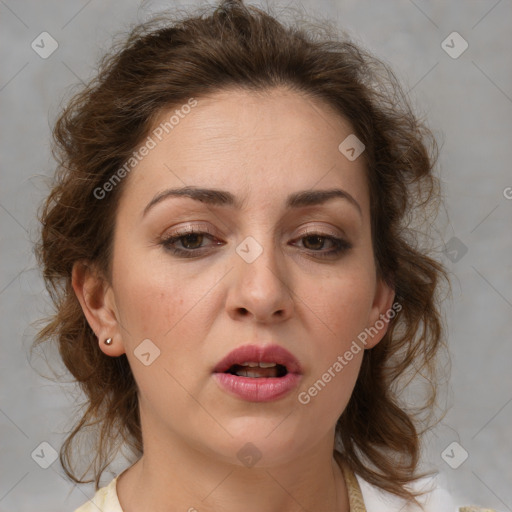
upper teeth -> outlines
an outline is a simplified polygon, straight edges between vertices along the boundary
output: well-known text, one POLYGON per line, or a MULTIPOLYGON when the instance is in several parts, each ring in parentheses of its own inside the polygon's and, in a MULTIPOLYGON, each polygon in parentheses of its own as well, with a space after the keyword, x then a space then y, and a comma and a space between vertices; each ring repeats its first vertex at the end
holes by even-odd
POLYGON ((258 366, 262 368, 269 368, 277 366, 277 364, 276 363, 258 362, 245 362, 241 364, 241 366, 258 367, 258 366))

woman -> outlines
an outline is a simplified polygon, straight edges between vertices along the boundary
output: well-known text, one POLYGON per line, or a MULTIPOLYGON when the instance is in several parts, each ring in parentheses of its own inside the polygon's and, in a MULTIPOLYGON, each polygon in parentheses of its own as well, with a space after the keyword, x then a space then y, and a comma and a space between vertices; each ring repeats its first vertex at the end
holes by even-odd
MULTIPOLYGON (((103 63, 97 78, 67 106, 54 128, 59 166, 56 183, 40 215, 43 226, 38 256, 57 310, 36 342, 57 338, 62 359, 87 396, 87 408, 61 450, 61 462, 68 476, 80 484, 91 467, 98 494, 77 511, 130 512, 145 510, 347 511, 376 510, 457 510, 450 497, 432 481, 417 474, 420 445, 418 418, 401 403, 397 385, 417 371, 435 381, 435 357, 443 344, 437 289, 445 274, 441 265, 421 250, 407 222, 437 199, 438 185, 432 170, 436 154, 430 133, 413 115, 389 69, 348 41, 314 37, 301 28, 286 28, 270 15, 240 2, 223 2, 216 10, 171 23, 165 19, 139 26, 103 63), (88 470, 79 477, 73 446, 86 429, 98 425, 98 443, 88 470), (101 490, 99 479, 123 442, 133 450, 135 462, 101 490)), ((416 410, 429 411, 436 395, 433 391, 416 410)))

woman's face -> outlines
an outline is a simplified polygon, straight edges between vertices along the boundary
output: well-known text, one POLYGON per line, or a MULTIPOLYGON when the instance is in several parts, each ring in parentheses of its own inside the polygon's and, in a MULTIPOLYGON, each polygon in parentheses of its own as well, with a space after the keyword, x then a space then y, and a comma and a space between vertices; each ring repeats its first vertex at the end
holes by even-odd
POLYGON ((284 463, 323 443, 332 444, 335 423, 345 407, 353 390, 365 349, 375 345, 385 333, 385 327, 363 344, 357 338, 391 307, 393 293, 377 279, 371 243, 369 199, 363 157, 351 161, 337 148, 352 132, 349 124, 321 103, 285 89, 275 89, 265 95, 231 90, 198 99, 196 106, 168 110, 155 125, 150 148, 126 178, 117 214, 114 242, 112 286, 106 295, 116 320, 114 349, 101 344, 108 356, 125 352, 137 383, 145 441, 158 437, 160 443, 184 443, 205 455, 244 465, 244 454, 260 458, 259 465, 284 463), (183 188, 216 190, 195 198, 166 192, 183 188), (176 109, 180 113, 164 130, 157 125, 168 120, 176 109), (249 346, 248 351, 224 360, 234 349, 249 346), (335 189, 343 191, 324 198, 318 192, 335 189), (263 351, 273 344, 286 350, 292 357, 277 350, 263 351), (249 367, 243 362, 268 364, 249 367))

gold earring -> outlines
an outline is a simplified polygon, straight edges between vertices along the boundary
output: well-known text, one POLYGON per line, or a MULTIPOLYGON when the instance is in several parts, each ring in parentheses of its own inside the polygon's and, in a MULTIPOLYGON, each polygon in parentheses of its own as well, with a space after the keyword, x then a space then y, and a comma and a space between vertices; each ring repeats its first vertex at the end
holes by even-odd
POLYGON ((107 339, 103 342, 107 345, 111 345, 113 341, 112 342, 112 338, 109 338, 107 339))

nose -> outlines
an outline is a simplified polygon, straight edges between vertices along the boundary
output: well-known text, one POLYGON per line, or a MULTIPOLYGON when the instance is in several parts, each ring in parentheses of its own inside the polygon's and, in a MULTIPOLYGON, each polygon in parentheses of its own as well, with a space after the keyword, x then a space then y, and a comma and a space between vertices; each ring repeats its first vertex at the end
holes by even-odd
MULTIPOLYGON (((233 254, 235 268, 230 274, 231 283, 226 303, 228 313, 232 319, 238 320, 245 319, 263 323, 272 323, 281 322, 291 317, 294 309, 293 294, 282 259, 274 246, 273 242, 268 241, 264 244, 255 244, 264 250, 253 261, 243 257, 243 252, 233 254)), ((254 239, 250 250, 256 250, 255 245, 254 239)))

